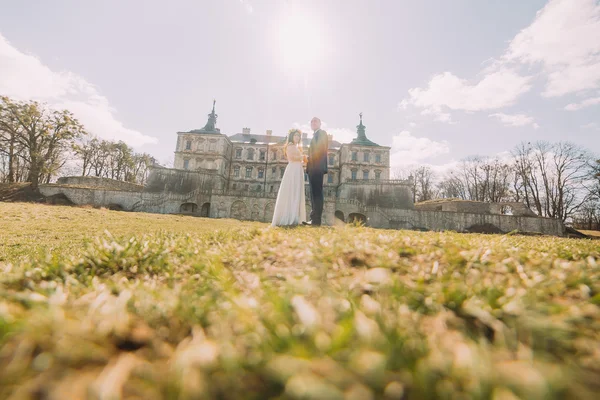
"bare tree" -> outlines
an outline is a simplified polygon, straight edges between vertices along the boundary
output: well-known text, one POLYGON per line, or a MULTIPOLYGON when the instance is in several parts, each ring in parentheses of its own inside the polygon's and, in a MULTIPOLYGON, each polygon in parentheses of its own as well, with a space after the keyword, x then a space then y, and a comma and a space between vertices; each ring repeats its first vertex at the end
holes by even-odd
POLYGON ((518 197, 523 198, 527 205, 534 209, 539 215, 560 219, 564 221, 571 217, 586 200, 586 196, 583 191, 588 174, 591 156, 586 150, 570 142, 551 143, 544 141, 540 141, 533 143, 522 143, 513 150, 513 156, 517 182, 514 187, 519 193, 518 197))
POLYGON ((513 196, 510 189, 512 185, 513 175, 512 166, 498 158, 490 158, 477 156, 473 156, 463 160, 458 167, 451 171, 446 178, 442 180, 438 186, 441 196, 448 198, 460 198, 465 200, 495 202, 499 202, 511 200, 513 196))
MULTIPOLYGON (((85 134, 83 127, 68 110, 50 110, 47 106, 32 101, 26 102, 13 101, 6 97, 2 97, 2 109, 1 116, 3 131, 8 132, 13 132, 15 136, 15 143, 23 148, 22 156, 28 164, 28 172, 27 179, 35 190, 38 186, 39 182, 55 173, 61 164, 61 154, 69 149, 72 141, 85 134)), ((11 167, 13 174, 15 168, 11 167)))
POLYGON ((442 198, 456 198, 464 200, 468 199, 467 191, 462 179, 454 172, 456 171, 450 171, 445 178, 440 181, 438 185, 439 196, 442 198))
POLYGON ((414 202, 420 202, 425 201, 433 199, 437 197, 438 191, 435 184, 435 175, 433 171, 430 167, 426 166, 422 166, 413 170, 411 176, 412 174, 414 182, 413 184, 415 189, 414 194, 414 202))
POLYGON ((82 176, 88 176, 90 175, 144 184, 147 178, 149 167, 155 163, 155 159, 147 153, 140 154, 134 153, 133 149, 122 141, 118 142, 103 140, 96 138, 92 138, 89 140, 82 140, 72 146, 77 159, 81 161, 81 172, 82 176))
POLYGON ((22 130, 17 122, 15 117, 11 111, 11 107, 15 107, 13 101, 5 96, 0 97, 0 153, 3 157, 3 171, 6 171, 4 180, 11 183, 19 181, 18 172, 19 163, 18 158, 23 156, 22 152, 23 148, 18 140, 18 136, 22 134, 22 130))

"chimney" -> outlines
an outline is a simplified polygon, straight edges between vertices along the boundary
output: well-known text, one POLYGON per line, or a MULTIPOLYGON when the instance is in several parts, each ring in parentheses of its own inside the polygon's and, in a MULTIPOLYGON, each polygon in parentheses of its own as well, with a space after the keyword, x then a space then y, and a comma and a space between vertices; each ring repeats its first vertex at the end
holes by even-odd
POLYGON ((272 130, 266 130, 266 135, 268 136, 272 136, 272 130))
POLYGON ((250 128, 243 128, 243 132, 241 133, 246 134, 248 134, 249 136, 250 132, 250 128))
POLYGON ((307 140, 307 132, 303 132, 302 135, 302 140, 307 140))

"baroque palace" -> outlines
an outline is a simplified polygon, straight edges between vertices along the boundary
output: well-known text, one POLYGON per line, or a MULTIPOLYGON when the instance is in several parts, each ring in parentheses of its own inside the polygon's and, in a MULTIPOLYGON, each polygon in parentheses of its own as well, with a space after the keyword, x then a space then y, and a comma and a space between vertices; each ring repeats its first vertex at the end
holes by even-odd
MULTIPOLYGON (((262 134, 254 134, 246 127, 239 133, 229 135, 222 133, 218 127, 215 103, 203 128, 177 133, 174 162, 174 168, 152 166, 146 186, 141 186, 101 178, 83 177, 61 177, 57 183, 39 186, 45 196, 61 196, 76 204, 88 204, 121 210, 160 213, 177 213, 212 218, 229 218, 267 222, 271 221, 278 190, 287 162, 283 150, 286 136, 275 135, 269 130, 262 134)), ((390 147, 379 145, 368 139, 361 114, 355 137, 350 143, 341 143, 329 134, 328 171, 324 183, 325 201, 323 219, 325 226, 358 220, 368 226, 377 228, 400 229, 473 231, 490 226, 501 233, 515 230, 564 235, 564 226, 557 220, 537 217, 521 203, 441 202, 414 207, 411 180, 390 180, 390 147), (510 216, 504 212, 508 207, 512 211, 510 216)), ((307 216, 310 212, 309 187, 306 180, 307 216)), ((304 132, 303 143, 305 151, 311 141, 304 132)))

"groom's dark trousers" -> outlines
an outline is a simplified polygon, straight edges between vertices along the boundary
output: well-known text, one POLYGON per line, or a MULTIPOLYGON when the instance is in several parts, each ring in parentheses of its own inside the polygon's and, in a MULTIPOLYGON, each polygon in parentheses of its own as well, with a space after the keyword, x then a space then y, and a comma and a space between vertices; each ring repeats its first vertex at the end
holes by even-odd
POLYGON ((312 225, 321 225, 324 202, 323 183, 324 174, 328 173, 327 164, 328 136, 326 132, 319 129, 314 134, 309 147, 309 159, 307 167, 307 172, 309 180, 311 203, 312 210, 310 216, 312 225))
POLYGON ((310 219, 313 225, 321 225, 322 221, 322 217, 324 201, 323 186, 324 173, 318 170, 316 171, 309 171, 308 174, 310 190, 311 208, 310 219))

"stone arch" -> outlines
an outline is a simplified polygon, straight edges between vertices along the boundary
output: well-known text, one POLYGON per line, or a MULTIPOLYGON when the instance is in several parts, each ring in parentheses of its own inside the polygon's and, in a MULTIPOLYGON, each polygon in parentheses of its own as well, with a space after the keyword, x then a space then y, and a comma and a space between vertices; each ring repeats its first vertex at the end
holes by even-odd
POLYGON ((210 204, 211 203, 207 202, 202 205, 200 215, 202 217, 209 217, 210 215, 210 204))
POLYGON ((196 203, 184 203, 180 205, 180 212, 183 213, 194 213, 197 211, 197 207, 198 207, 196 203))
POLYGON ((247 208, 246 204, 242 201, 241 200, 237 200, 232 203, 230 211, 230 217, 232 218, 239 219, 244 220, 242 219, 247 219, 247 208))
POLYGON ((272 202, 270 202, 266 204, 264 214, 264 218, 265 222, 271 222, 273 218, 275 204, 272 202))
POLYGON ((254 204, 252 207, 251 216, 251 220, 256 221, 258 221, 260 218, 260 212, 258 204, 254 204))
POLYGON ((348 221, 349 223, 358 222, 362 223, 366 225, 367 221, 367 217, 363 214, 359 213, 350 213, 348 216, 348 221))
POLYGON ((338 210, 336 210, 335 213, 335 217, 343 222, 345 222, 344 213, 342 211, 338 210))
POLYGON ((109 204, 107 208, 110 210, 119 211, 124 211, 124 209, 120 204, 112 203, 110 204, 109 204))

